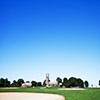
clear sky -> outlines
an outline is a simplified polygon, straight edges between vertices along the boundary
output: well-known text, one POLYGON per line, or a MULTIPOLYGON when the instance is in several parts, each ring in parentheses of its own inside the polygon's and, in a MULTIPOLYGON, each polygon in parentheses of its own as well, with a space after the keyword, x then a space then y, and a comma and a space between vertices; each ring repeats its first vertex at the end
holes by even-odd
POLYGON ((78 78, 82 78, 84 81, 88 80, 90 84, 94 84, 94 86, 98 86, 98 82, 100 79, 100 0, 1 0, 0 3, 0 77, 7 78, 12 81, 12 80, 20 78, 27 80, 43 81, 45 79, 45 75, 48 71, 51 81, 54 81, 58 76, 62 78, 66 77, 68 78, 73 76, 78 78))

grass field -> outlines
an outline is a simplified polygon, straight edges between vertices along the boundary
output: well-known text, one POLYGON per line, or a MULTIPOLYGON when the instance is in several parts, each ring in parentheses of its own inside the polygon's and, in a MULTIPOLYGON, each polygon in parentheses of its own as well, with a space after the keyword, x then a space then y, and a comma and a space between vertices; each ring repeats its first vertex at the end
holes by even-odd
POLYGON ((77 90, 58 90, 58 88, 56 87, 52 87, 54 88, 17 88, 11 89, 13 88, 10 89, 6 88, 8 89, 2 88, 0 88, 0 92, 26 92, 41 93, 46 93, 59 94, 64 96, 65 98, 65 100, 100 100, 100 88, 96 89, 98 88, 94 89, 93 89, 79 90, 81 91, 77 90))

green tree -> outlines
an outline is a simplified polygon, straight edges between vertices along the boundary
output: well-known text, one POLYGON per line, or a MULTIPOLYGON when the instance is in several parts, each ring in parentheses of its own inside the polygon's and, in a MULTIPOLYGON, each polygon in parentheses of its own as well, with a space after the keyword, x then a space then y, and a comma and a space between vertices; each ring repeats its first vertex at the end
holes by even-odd
POLYGON ((99 86, 100 84, 100 79, 99 81, 99 86))
POLYGON ((10 86, 10 81, 8 81, 7 77, 6 79, 2 78, 0 78, 0 87, 10 87, 11 85, 10 86))
POLYGON ((13 87, 18 87, 18 85, 16 80, 14 80, 11 85, 13 87))
POLYGON ((20 86, 21 88, 22 83, 24 83, 24 80, 22 79, 18 79, 17 83, 19 88, 20 86))
POLYGON ((59 77, 58 76, 56 80, 58 83, 58 85, 59 87, 61 82, 62 84, 62 79, 59 77))
POLYGON ((36 81, 32 81, 31 83, 33 88, 34 85, 36 87, 37 86, 37 82, 36 81))
POLYGON ((88 81, 85 81, 86 82, 84 82, 86 89, 89 85, 88 81))
POLYGON ((69 79, 65 78, 63 80, 63 86, 68 87, 68 80, 69 79))
POLYGON ((26 81, 26 83, 30 83, 30 81, 26 81))
POLYGON ((3 78, 0 78, 0 87, 4 87, 5 81, 3 78))
POLYGON ((8 81, 7 77, 4 81, 4 86, 6 87, 10 87, 11 86, 10 81, 8 81))
POLYGON ((44 86, 46 86, 46 80, 44 80, 43 85, 44 86))
POLYGON ((79 88, 84 88, 84 83, 82 79, 78 78, 77 81, 77 86, 81 87, 79 88))
POLYGON ((71 87, 71 83, 68 79, 67 86, 67 87, 71 87))
POLYGON ((42 86, 41 82, 37 82, 37 86, 39 87, 42 86))
POLYGON ((76 87, 78 85, 77 80, 76 78, 72 77, 69 79, 70 83, 70 87, 76 87))
POLYGON ((63 80, 63 82, 67 82, 69 80, 65 77, 63 80))

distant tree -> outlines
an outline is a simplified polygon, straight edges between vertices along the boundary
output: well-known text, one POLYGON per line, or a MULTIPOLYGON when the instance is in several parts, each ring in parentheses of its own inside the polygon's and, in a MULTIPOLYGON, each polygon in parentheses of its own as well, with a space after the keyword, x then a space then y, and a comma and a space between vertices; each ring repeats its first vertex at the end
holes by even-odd
POLYGON ((11 85, 10 86, 10 81, 8 81, 7 77, 6 79, 2 78, 0 78, 0 87, 10 87, 11 85))
POLYGON ((76 87, 78 85, 77 80, 76 78, 72 77, 70 78, 69 79, 71 88, 72 87, 76 87))
POLYGON ((10 87, 11 86, 10 81, 9 82, 7 77, 4 81, 4 86, 6 87, 10 87))
POLYGON ((26 83, 30 83, 30 81, 26 81, 26 83))
POLYGON ((20 86, 21 88, 22 83, 24 83, 24 80, 22 79, 18 79, 17 83, 19 88, 20 86))
POLYGON ((78 78, 77 81, 77 86, 81 87, 79 88, 84 88, 84 83, 82 79, 78 78))
POLYGON ((69 79, 65 78, 63 80, 63 86, 68 87, 68 80, 69 79))
POLYGON ((63 82, 67 82, 68 80, 69 79, 65 78, 64 77, 63 82))
POLYGON ((37 82, 36 81, 32 81, 31 83, 33 88, 34 85, 36 87, 37 86, 37 82))
POLYGON ((68 79, 67 86, 68 88, 71 87, 71 83, 68 79))
POLYGON ((100 84, 100 79, 99 81, 99 86, 100 84))
POLYGON ((43 85, 44 86, 46 86, 46 80, 44 80, 43 85))
POLYGON ((59 87, 61 82, 62 84, 62 79, 59 77, 58 76, 56 80, 58 83, 58 85, 59 87))
POLYGON ((16 80, 14 80, 11 85, 13 87, 18 87, 18 85, 16 80))
POLYGON ((5 81, 3 78, 0 78, 0 87, 4 87, 5 81))
POLYGON ((86 82, 84 82, 86 89, 89 85, 88 81, 85 81, 86 82))
POLYGON ((93 84, 91 84, 92 89, 93 88, 93 84))
POLYGON ((39 87, 42 86, 41 82, 37 82, 37 86, 39 87))

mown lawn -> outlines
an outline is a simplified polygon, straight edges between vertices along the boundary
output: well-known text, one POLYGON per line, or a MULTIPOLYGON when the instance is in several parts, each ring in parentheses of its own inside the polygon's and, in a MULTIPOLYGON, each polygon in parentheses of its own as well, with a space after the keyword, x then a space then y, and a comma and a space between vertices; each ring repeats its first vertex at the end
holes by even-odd
POLYGON ((64 96, 66 100, 100 100, 100 89, 91 89, 81 90, 80 92, 77 90, 58 90, 58 88, 54 87, 56 88, 24 88, 10 89, 6 89, 0 88, 0 92, 26 92, 41 93, 46 93, 59 94, 64 96))

